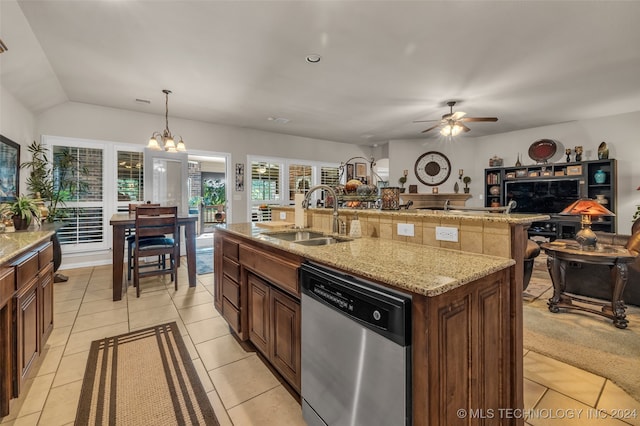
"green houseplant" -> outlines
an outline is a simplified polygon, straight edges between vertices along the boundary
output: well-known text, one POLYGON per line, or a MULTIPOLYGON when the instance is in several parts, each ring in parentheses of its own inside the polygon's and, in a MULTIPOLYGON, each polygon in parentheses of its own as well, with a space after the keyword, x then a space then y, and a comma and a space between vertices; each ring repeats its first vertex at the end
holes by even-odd
POLYGON ((401 186, 400 192, 403 193, 404 193, 405 190, 404 185, 407 181, 407 176, 401 176, 398 180, 401 186))
POLYGON ((78 178, 88 173, 86 167, 77 167, 78 162, 76 157, 68 148, 54 154, 52 166, 47 155, 48 149, 38 142, 35 141, 27 148, 32 157, 31 161, 22 163, 19 167, 31 169, 26 182, 32 196, 43 200, 47 205, 49 213, 46 219, 50 222, 64 218, 66 214, 62 208, 74 195, 85 191, 88 187, 87 182, 78 178))
POLYGON ((203 181, 204 190, 203 199, 204 204, 208 206, 219 205, 223 205, 226 201, 226 193, 225 184, 223 180, 217 179, 207 179, 203 181))
POLYGON ((3 216, 13 218, 14 226, 16 230, 23 230, 28 228, 34 219, 38 224, 40 216, 40 210, 34 200, 24 195, 19 195, 15 201, 3 204, 0 211, 3 216))

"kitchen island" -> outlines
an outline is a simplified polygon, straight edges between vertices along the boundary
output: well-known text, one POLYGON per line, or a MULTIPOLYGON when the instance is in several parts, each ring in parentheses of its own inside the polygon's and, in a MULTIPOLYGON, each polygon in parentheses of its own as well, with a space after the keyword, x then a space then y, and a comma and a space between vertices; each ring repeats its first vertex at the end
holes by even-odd
MULTIPOLYGON (((522 277, 514 279, 517 261, 509 255, 498 256, 382 238, 365 237, 323 246, 306 246, 274 237, 273 232, 250 224, 232 224, 218 227, 215 233, 215 305, 240 340, 252 342, 267 361, 277 370, 296 392, 300 392, 300 286, 297 268, 307 260, 336 269, 350 275, 410 293, 412 297, 412 416, 414 425, 475 424, 479 419, 460 418, 458 410, 495 410, 522 407, 522 310, 513 306, 514 299, 520 304, 522 277)), ((531 219, 521 217, 503 223, 520 231, 531 219)), ((523 424, 522 419, 499 419, 498 424, 523 424)), ((518 243, 525 233, 513 238, 518 243)), ((484 221, 475 216, 474 221, 484 221)), ((507 233, 508 242, 513 237, 507 233)))

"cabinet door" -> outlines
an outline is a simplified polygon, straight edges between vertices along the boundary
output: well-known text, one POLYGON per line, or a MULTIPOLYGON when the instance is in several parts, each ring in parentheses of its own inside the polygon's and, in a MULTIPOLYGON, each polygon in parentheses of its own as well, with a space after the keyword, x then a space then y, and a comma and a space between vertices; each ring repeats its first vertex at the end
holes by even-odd
POLYGON ((12 305, 11 301, 15 290, 15 276, 14 269, 2 267, 0 270, 0 418, 9 414, 9 401, 12 395, 12 362, 11 357, 13 352, 11 331, 12 305))
POLYGON ((269 322, 269 299, 270 289, 268 284, 254 274, 249 273, 247 278, 248 286, 248 297, 249 315, 248 319, 249 337, 251 341, 265 356, 269 357, 269 335, 270 331, 269 322))
POLYGON ((41 307, 40 312, 41 322, 40 326, 42 335, 41 336, 41 346, 45 343, 53 329, 53 305, 54 301, 53 282, 53 263, 49 263, 39 274, 40 297, 41 307))
POLYGON ((301 357, 300 324, 300 303, 282 292, 272 288, 270 296, 271 317, 272 329, 270 351, 271 351, 269 356, 273 364, 294 388, 298 392, 300 392, 301 373, 300 369, 301 357))
POLYGON ((14 391, 14 396, 17 397, 34 361, 38 356, 40 349, 39 307, 38 294, 38 280, 36 275, 27 285, 26 284, 16 296, 15 302, 16 316, 16 335, 17 347, 15 358, 16 374, 17 374, 14 391))
POLYGON ((222 265, 223 259, 223 237, 218 234, 214 234, 214 306, 216 310, 221 313, 222 311, 222 293, 223 271, 222 265))

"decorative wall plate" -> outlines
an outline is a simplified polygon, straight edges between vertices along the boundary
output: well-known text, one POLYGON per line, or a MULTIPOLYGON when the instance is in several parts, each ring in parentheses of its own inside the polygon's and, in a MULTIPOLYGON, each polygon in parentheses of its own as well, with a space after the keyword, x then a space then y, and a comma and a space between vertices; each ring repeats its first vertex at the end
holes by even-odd
POLYGON ((528 151, 530 158, 537 162, 542 162, 546 163, 548 159, 550 159, 555 154, 557 149, 557 145, 555 141, 550 139, 539 139, 532 143, 528 151))

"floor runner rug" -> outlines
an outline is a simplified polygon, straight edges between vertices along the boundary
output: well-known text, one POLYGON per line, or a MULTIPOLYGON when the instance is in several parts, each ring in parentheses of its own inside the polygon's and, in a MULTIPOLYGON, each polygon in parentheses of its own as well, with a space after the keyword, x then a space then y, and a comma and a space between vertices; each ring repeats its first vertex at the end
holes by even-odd
POLYGON ((175 322, 173 322, 92 342, 82 387, 75 424, 84 425, 219 425, 175 322))

